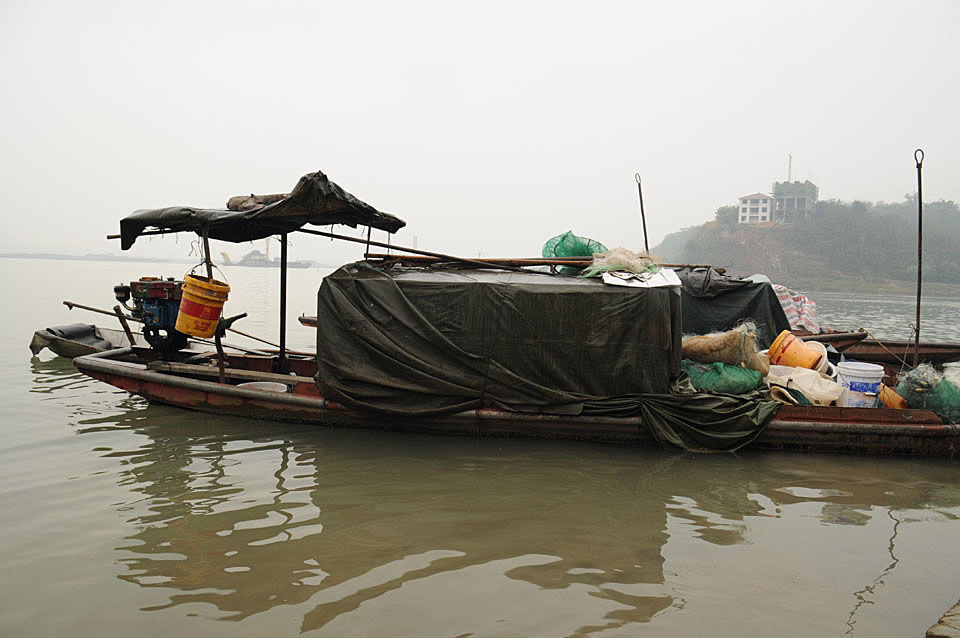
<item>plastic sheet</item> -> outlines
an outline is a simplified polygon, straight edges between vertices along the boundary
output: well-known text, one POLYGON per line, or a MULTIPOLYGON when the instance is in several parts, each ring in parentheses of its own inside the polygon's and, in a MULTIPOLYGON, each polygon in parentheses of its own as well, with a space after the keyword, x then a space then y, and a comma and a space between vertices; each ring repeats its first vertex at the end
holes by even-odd
POLYGON ((774 415, 778 404, 755 396, 744 398, 697 393, 689 386, 681 392, 679 295, 677 288, 641 289, 607 286, 597 281, 570 277, 479 271, 427 272, 408 270, 385 272, 361 263, 345 266, 326 278, 318 292, 317 383, 324 395, 353 408, 371 412, 420 418, 486 407, 563 416, 590 415, 620 417, 641 415, 646 426, 662 445, 700 451, 735 450, 753 440, 774 415))

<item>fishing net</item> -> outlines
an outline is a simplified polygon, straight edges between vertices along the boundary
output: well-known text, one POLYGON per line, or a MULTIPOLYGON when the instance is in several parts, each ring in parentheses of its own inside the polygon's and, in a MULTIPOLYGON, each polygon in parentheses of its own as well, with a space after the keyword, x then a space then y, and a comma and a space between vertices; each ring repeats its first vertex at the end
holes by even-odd
POLYGON ((699 391, 706 392, 728 394, 743 394, 757 389, 762 379, 760 372, 718 362, 703 364, 686 359, 681 362, 682 370, 687 373, 694 388, 699 391))
POLYGON ((746 322, 734 329, 726 332, 687 337, 682 340, 682 357, 701 363, 711 363, 718 362, 757 371, 764 377, 769 371, 769 361, 766 356, 758 353, 756 342, 756 325, 746 322))
POLYGON ((593 264, 584 270, 581 276, 586 277, 592 277, 606 271, 621 271, 637 273, 657 273, 659 268, 647 252, 635 253, 622 247, 618 247, 608 251, 594 255, 593 264))
POLYGON ((602 253, 608 250, 603 244, 594 240, 577 236, 572 233, 572 230, 552 238, 545 243, 542 252, 542 257, 592 257, 594 253, 602 253))
MULTIPOLYGON (((608 249, 602 244, 592 239, 576 236, 571 231, 567 232, 549 239, 544 245, 542 251, 542 256, 546 258, 557 257, 581 257, 592 258, 595 253, 605 253, 608 249)), ((574 275, 580 273, 580 267, 564 266, 560 269, 563 274, 574 275)))
POLYGON ((960 389, 930 364, 925 363, 904 375, 897 388, 897 394, 904 398, 911 408, 932 410, 952 422, 960 424, 960 389))

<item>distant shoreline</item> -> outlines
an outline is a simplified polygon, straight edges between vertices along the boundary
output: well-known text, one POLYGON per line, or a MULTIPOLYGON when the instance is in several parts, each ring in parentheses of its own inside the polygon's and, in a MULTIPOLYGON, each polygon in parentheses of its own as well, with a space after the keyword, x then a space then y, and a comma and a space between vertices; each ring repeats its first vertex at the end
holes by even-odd
MULTIPOLYGON (((98 262, 143 263, 164 263, 195 264, 199 263, 199 259, 177 258, 162 258, 158 257, 152 258, 144 257, 101 254, 74 255, 50 253, 0 253, 0 258, 17 259, 88 261, 98 262)), ((324 264, 317 262, 312 262, 311 268, 334 268, 339 266, 324 264)), ((234 266, 247 268, 248 266, 237 264, 218 264, 218 267, 230 267, 234 266)), ((266 268, 277 268, 280 266, 266 266, 266 268)))
MULTIPOLYGON (((839 276, 830 280, 783 282, 776 282, 798 291, 839 292, 850 290, 868 294, 916 294, 916 282, 886 279, 870 280, 839 276)), ((0 258, 24 259, 89 261, 135 263, 165 263, 196 264, 198 260, 182 258, 148 258, 132 256, 122 256, 105 254, 69 255, 50 253, 0 253, 0 258)), ((945 296, 960 295, 960 285, 937 282, 923 282, 923 292, 934 295, 945 296)), ((314 262, 311 268, 335 268, 339 266, 314 262)), ((236 264, 221 264, 221 266, 247 267, 236 264)))
POLYGON ((72 255, 51 253, 0 253, 0 258, 29 259, 55 260, 94 261, 127 262, 152 262, 183 263, 188 264, 197 262, 197 259, 175 258, 149 258, 133 256, 124 256, 105 254, 72 255))

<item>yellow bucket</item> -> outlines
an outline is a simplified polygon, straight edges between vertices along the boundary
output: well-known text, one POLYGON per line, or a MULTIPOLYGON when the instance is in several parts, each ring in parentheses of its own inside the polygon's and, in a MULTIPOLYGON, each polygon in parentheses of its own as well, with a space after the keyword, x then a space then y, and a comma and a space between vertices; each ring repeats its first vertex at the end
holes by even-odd
POLYGON ((197 337, 206 338, 214 336, 223 306, 228 297, 230 287, 226 284, 210 278, 194 275, 187 275, 184 279, 182 290, 182 297, 175 327, 180 332, 197 337))
POLYGON ((789 330, 784 330, 778 336, 770 347, 768 352, 770 364, 815 369, 822 359, 822 354, 816 350, 807 346, 789 330))
POLYGON ((909 407, 905 399, 894 390, 887 386, 881 383, 878 394, 878 398, 883 407, 898 409, 905 409, 909 407))

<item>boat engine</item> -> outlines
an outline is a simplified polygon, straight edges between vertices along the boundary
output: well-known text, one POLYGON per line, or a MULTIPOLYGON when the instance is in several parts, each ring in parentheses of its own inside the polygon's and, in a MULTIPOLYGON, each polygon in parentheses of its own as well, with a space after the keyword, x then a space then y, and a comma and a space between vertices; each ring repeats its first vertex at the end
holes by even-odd
POLYGON ((182 293, 182 281, 171 278, 162 279, 158 277, 142 277, 128 285, 122 284, 114 287, 115 296, 131 313, 134 318, 142 322, 142 331, 146 340, 161 358, 166 358, 187 346, 187 335, 176 330, 176 324, 182 293), (133 308, 126 303, 133 297, 133 308))

